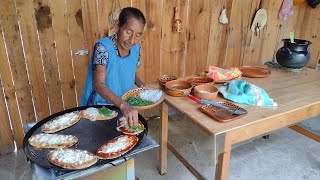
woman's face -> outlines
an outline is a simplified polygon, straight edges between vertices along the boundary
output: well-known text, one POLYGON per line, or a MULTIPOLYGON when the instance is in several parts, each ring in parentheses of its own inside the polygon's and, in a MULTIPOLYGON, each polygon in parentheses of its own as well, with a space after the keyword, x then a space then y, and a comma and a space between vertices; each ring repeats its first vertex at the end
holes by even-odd
POLYGON ((139 42, 144 28, 144 24, 138 20, 132 17, 130 17, 127 21, 119 30, 117 39, 119 48, 129 51, 131 47, 138 43, 139 42))

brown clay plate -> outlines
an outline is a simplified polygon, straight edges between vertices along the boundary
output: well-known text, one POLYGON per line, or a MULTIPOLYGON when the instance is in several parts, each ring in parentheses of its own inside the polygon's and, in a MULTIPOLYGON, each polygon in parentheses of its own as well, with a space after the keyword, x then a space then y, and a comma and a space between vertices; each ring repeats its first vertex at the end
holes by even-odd
POLYGON ((186 80, 194 86, 208 83, 213 83, 213 79, 207 77, 201 76, 197 77, 193 77, 186 80))
MULTIPOLYGON (((160 90, 155 88, 149 87, 144 87, 142 88, 138 88, 130 90, 123 95, 122 98, 122 99, 126 100, 129 97, 137 97, 140 91, 141 92, 147 90, 160 90)), ((138 110, 144 110, 152 108, 156 106, 161 103, 164 99, 164 95, 162 95, 161 99, 159 101, 155 102, 154 103, 147 106, 132 106, 138 110)))
MULTIPOLYGON (((222 109, 221 108, 211 105, 207 104, 209 105, 204 105, 200 107, 200 110, 204 113, 211 117, 215 120, 223 123, 226 122, 228 122, 242 117, 246 115, 247 114, 236 115, 236 114, 218 115, 220 114, 216 112, 222 109)), ((230 102, 226 102, 228 101, 224 102, 218 102, 218 103, 228 107, 232 110, 246 110, 230 102)))
POLYGON ((242 76, 256 78, 263 78, 268 76, 272 73, 270 71, 264 68, 260 67, 246 66, 241 66, 243 67, 239 67, 239 70, 243 73, 242 76))

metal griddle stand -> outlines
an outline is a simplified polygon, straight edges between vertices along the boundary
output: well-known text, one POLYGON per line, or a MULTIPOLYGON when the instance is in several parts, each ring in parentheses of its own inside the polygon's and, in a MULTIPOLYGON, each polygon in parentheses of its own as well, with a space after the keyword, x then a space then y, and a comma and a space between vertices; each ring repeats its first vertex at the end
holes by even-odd
MULTIPOLYGON (((82 170, 70 171, 58 170, 50 169, 42 167, 31 161, 29 161, 31 165, 31 169, 33 170, 32 177, 35 180, 52 179, 56 180, 57 179, 90 179, 106 179, 110 180, 117 179, 117 180, 122 179, 135 180, 134 160, 134 156, 145 151, 158 147, 159 145, 153 138, 148 135, 146 135, 140 145, 132 151, 123 157, 109 163, 82 170)), ((24 125, 25 132, 32 128, 36 123, 29 123, 24 125)))

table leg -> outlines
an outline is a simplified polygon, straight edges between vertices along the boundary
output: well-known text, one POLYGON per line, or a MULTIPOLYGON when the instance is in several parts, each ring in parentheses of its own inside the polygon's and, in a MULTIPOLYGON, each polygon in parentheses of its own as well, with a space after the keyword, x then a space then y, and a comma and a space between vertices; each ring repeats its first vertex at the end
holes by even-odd
POLYGON ((161 122, 160 139, 160 174, 162 175, 167 173, 167 152, 168 134, 168 105, 164 102, 162 103, 161 118, 161 122))
MULTIPOLYGON (((219 136, 221 139, 217 140, 221 142, 220 143, 222 149, 220 150, 218 150, 219 155, 218 156, 218 161, 216 167, 215 179, 218 180, 226 180, 228 176, 229 160, 230 162, 231 150, 232 146, 231 141, 229 137, 228 133, 219 136), (223 136, 222 139, 221 136, 222 136, 223 136)), ((220 149, 220 147, 217 148, 220 149)))

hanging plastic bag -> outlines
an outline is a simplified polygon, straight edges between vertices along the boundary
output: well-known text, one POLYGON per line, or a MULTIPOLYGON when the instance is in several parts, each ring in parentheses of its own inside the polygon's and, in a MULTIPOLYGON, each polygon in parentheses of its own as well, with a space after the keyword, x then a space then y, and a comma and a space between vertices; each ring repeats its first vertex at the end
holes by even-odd
POLYGON ((220 15, 219 18, 219 23, 224 24, 228 24, 229 20, 228 22, 228 18, 226 13, 226 9, 224 7, 223 10, 222 10, 220 15))
POLYGON ((120 13, 122 9, 120 6, 119 0, 113 0, 112 6, 112 10, 111 11, 108 15, 108 36, 110 36, 117 33, 118 29, 118 21, 120 13))

